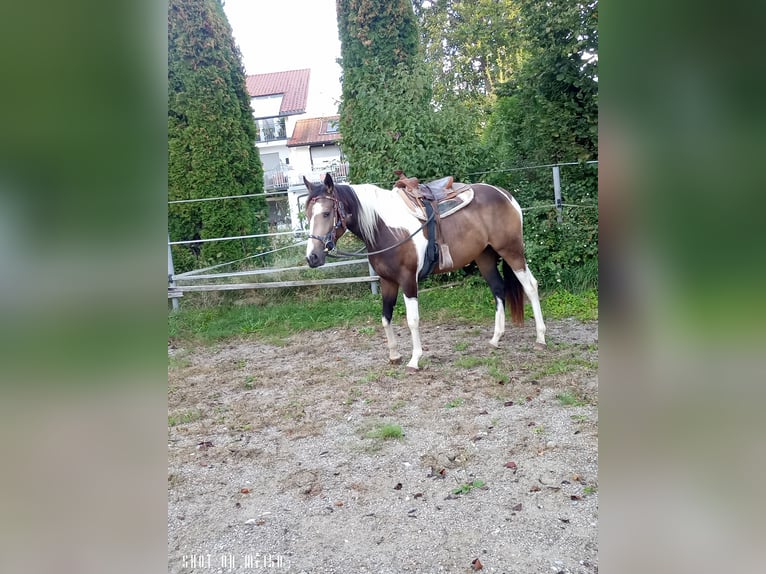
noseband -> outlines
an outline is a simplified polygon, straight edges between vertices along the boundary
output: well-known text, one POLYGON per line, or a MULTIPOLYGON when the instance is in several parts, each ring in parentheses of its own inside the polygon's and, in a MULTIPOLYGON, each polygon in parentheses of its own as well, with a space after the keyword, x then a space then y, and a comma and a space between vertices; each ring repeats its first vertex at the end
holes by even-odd
POLYGON ((307 238, 319 240, 324 246, 325 252, 329 252, 333 250, 339 237, 346 229, 345 218, 346 214, 342 202, 338 199, 333 190, 333 194, 324 196, 316 196, 309 201, 309 205, 318 199, 330 199, 334 203, 333 218, 333 225, 331 229, 327 234, 320 236, 309 234, 307 238))

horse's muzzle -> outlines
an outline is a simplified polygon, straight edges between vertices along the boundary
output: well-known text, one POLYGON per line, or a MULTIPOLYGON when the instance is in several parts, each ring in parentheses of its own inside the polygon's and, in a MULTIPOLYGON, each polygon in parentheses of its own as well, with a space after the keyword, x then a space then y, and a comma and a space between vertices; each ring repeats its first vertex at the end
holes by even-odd
POLYGON ((324 252, 312 252, 306 257, 309 267, 314 268, 321 266, 325 263, 325 256, 324 252))

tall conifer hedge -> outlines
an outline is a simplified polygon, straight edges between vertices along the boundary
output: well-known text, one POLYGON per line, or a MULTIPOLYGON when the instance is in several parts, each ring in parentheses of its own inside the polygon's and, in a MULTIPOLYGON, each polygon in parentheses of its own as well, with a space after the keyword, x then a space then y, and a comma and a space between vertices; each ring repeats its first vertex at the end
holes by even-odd
MULTIPOLYGON (((245 72, 220 0, 170 0, 168 20, 168 189, 170 200, 204 198, 259 193, 263 191, 263 169, 255 144, 256 132, 245 84, 245 72)), ((171 240, 187 240, 246 235, 265 232, 268 228, 268 213, 264 197, 169 204, 168 223, 171 240)), ((262 250, 263 240, 236 240, 173 247, 174 264, 177 272, 242 258, 262 250)))

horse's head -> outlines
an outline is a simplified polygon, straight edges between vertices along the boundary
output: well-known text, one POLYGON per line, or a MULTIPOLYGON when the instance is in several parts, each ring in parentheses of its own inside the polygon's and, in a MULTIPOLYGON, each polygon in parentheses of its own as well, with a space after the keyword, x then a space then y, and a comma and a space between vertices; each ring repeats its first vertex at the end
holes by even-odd
POLYGON ((343 234, 346 229, 344 218, 345 212, 343 205, 337 195, 332 177, 327 173, 322 183, 311 183, 304 176, 304 183, 309 192, 306 204, 306 215, 309 222, 309 233, 307 244, 306 258, 309 266, 313 268, 321 266, 325 263, 326 254, 334 248, 337 241, 343 234))

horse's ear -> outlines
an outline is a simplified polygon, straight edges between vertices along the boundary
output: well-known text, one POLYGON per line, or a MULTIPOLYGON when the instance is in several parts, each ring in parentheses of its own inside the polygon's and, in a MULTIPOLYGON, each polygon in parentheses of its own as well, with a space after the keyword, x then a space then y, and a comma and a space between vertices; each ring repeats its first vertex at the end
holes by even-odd
POLYGON ((324 180, 324 184, 327 188, 329 192, 334 188, 334 183, 330 173, 326 173, 324 180))
POLYGON ((311 184, 304 175, 303 178, 303 180, 306 187, 310 192, 312 189, 311 184))

